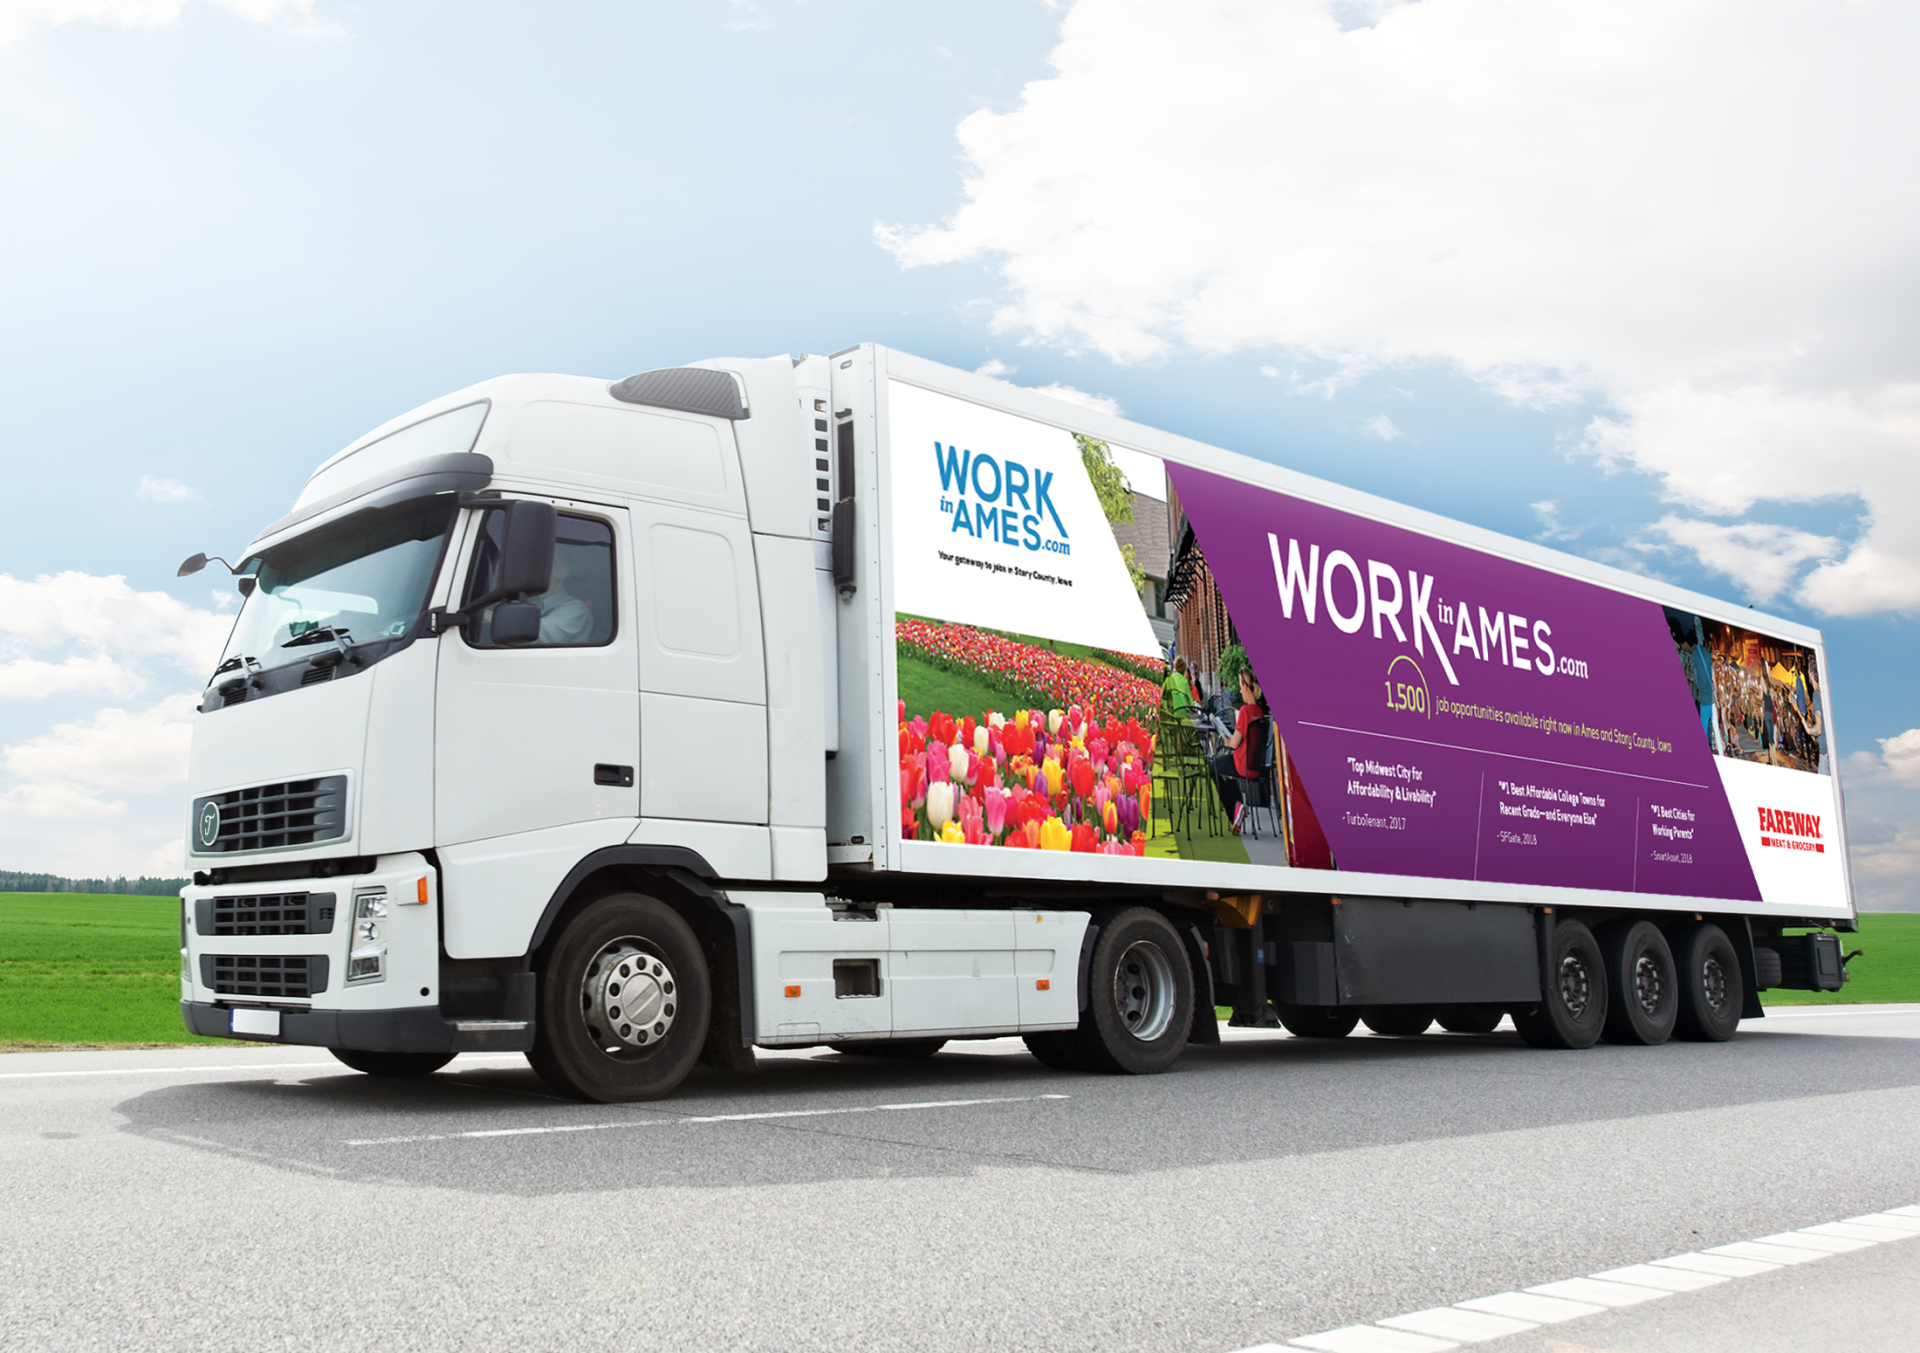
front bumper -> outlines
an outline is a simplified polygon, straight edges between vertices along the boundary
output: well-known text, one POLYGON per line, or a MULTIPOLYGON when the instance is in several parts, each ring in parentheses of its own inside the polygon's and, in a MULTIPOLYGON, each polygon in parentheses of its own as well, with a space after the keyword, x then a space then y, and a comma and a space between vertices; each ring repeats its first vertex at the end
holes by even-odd
POLYGON ((421 854, 408 852, 378 857, 369 873, 256 884, 193 885, 183 890, 182 1016, 188 1030, 206 1036, 385 1052, 525 1051, 532 1046, 533 980, 530 973, 517 978, 498 1013, 509 1017, 477 1019, 446 1015, 442 1010, 437 873, 421 854), (364 979, 353 975, 356 897, 376 891, 388 902, 381 922, 384 959, 379 974, 364 979), (248 1012, 240 1032, 233 1029, 234 1012, 248 1012))
POLYGON ((181 1001, 183 1020, 190 1031, 204 1036, 382 1052, 455 1053, 477 1051, 525 1051, 532 1046, 532 1021, 461 1021, 444 1018, 436 1007, 351 1010, 283 1008, 279 1010, 280 1034, 234 1033, 231 1028, 232 1006, 203 1001, 181 1001))

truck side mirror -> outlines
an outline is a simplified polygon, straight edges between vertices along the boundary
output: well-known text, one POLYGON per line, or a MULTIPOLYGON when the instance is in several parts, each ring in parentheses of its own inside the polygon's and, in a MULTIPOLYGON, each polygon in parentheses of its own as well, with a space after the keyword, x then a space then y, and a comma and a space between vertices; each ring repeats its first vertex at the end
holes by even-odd
POLYGON ((209 558, 203 553, 195 553, 183 561, 179 567, 176 577, 186 577, 197 573, 205 567, 209 558))
POLYGON ((552 562, 557 532, 557 514, 553 504, 526 500, 514 500, 505 504, 506 520, 502 538, 499 564, 494 586, 483 595, 469 600, 464 609, 471 613, 496 602, 544 593, 550 587, 552 562))
POLYGON ((490 636, 493 643, 502 646, 523 646, 534 642, 539 636, 541 614, 539 604, 531 601, 510 601, 494 606, 491 616, 490 636))

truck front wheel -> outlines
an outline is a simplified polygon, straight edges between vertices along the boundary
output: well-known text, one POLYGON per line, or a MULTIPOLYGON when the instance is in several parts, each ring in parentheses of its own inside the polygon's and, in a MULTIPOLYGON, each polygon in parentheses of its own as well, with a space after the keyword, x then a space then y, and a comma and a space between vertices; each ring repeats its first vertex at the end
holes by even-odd
POLYGON ((567 1096, 602 1102, 627 1102, 662 1097, 676 1088, 694 1066, 706 1038, 710 1012, 708 971, 699 941, 686 921, 661 901, 636 894, 615 894, 594 901, 573 917, 540 964, 536 1031, 529 1062, 547 1084, 567 1096))

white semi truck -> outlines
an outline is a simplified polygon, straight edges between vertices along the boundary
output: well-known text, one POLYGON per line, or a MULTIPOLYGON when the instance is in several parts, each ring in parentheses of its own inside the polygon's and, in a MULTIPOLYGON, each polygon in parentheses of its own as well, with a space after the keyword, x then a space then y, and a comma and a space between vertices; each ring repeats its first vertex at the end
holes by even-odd
POLYGON ((923 1057, 949 1040, 1018 1034, 1050 1066, 1153 1073, 1219 1032, 1214 1007, 1306 1036, 1490 1029, 1506 1014, 1536 1046, 1727 1039, 1769 986, 1835 989, 1845 977, 1837 932, 1854 929, 1819 633, 875 345, 829 355, 708 361, 622 379, 509 375, 443 397, 383 425, 325 462, 233 568, 245 600, 195 720, 181 940, 182 1015, 198 1034, 317 1045, 373 1075, 427 1075, 462 1050, 521 1050, 557 1090, 604 1102, 666 1095, 695 1064, 746 1070, 756 1045, 923 1057))

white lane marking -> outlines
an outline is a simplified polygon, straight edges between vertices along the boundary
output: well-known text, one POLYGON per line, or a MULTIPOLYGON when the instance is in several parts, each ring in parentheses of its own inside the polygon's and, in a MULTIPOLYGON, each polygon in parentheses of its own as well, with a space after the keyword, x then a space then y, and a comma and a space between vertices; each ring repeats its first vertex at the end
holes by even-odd
POLYGON ((1684 1292, 1698 1290, 1727 1281, 1728 1275, 1712 1274, 1681 1270, 1649 1264, 1637 1264, 1590 1275, 1595 1279, 1663 1289, 1670 1292, 1684 1292))
POLYGON ((1376 1323, 1386 1327, 1461 1342, 1477 1342, 1537 1328, 1534 1322, 1450 1307, 1442 1307, 1386 1319, 1376 1323))
POLYGON ((1060 1093, 1029 1096, 912 1102, 806 1110, 771 1111, 714 1115, 682 1116, 664 1114, 657 1118, 609 1123, 561 1125, 425 1134, 369 1139, 348 1139, 343 1145, 358 1147, 616 1130, 629 1128, 778 1120, 924 1110, 1045 1101, 1067 1100, 1071 1097, 1060 1093))
MULTIPOLYGON (((190 1065, 159 1067, 144 1067, 0 1073, 0 1080, 154 1074, 192 1074, 245 1071, 268 1072, 295 1069, 332 1068, 349 1075, 357 1074, 338 1061, 330 1059, 326 1061, 277 1063, 190 1065)), ((512 1053, 462 1054, 471 1057, 493 1059, 505 1058, 520 1059, 524 1054, 512 1053)), ((457 1073, 460 1067, 449 1068, 457 1073)))
POLYGON ((1456 1303, 1459 1307, 1540 1323, 1554 1323, 1598 1312, 1606 1308, 1593 1303, 1523 1292, 1509 1292, 1456 1303))
POLYGON ((1527 1288, 1528 1292, 1610 1307, 1620 1307, 1670 1295, 1669 1289, 1623 1283, 1586 1277, 1561 1280, 1527 1288))
POLYGON ((1455 1342, 1419 1334, 1371 1326, 1352 1326, 1328 1331, 1293 1341, 1294 1346, 1320 1350, 1324 1353, 1441 1353, 1459 1346, 1455 1342))
POLYGON ((1531 1287, 1523 1292, 1507 1292, 1387 1318, 1370 1325, 1352 1325, 1294 1338, 1285 1346, 1269 1343, 1244 1348, 1238 1353, 1285 1353, 1286 1348, 1317 1350, 1321 1353, 1433 1353, 1615 1308, 1659 1298, 1895 1240, 1920 1238, 1920 1205, 1909 1205, 1787 1232, 1531 1287))

